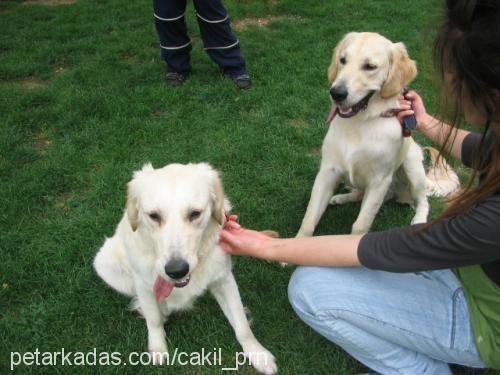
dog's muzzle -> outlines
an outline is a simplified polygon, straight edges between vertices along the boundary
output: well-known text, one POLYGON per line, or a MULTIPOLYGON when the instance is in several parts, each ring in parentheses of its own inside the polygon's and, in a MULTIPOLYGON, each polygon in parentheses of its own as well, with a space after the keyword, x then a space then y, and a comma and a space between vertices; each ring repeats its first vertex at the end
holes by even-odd
POLYGON ((337 106, 338 110, 337 112, 340 117, 345 118, 349 118, 354 116, 361 111, 365 110, 368 106, 368 102, 375 92, 376 91, 371 91, 362 99, 354 105, 350 107, 343 105, 342 102, 344 102, 348 95, 348 93, 344 86, 335 87, 335 86, 330 89, 330 94, 333 101, 337 106))
POLYGON ((174 282, 175 287, 182 287, 186 286, 189 282, 189 264, 185 260, 181 259, 172 259, 166 264, 164 268, 166 275, 170 277, 174 282))

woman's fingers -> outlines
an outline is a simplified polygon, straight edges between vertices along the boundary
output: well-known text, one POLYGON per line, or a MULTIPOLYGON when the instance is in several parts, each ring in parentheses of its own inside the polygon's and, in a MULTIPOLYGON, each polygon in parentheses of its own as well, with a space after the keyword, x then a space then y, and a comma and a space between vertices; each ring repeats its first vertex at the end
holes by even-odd
POLYGON ((400 109, 402 110, 406 110, 411 109, 411 102, 407 100, 404 100, 400 101, 400 109))
POLYGON ((229 253, 232 253, 234 249, 233 248, 232 244, 234 241, 234 236, 227 230, 223 230, 220 235, 220 238, 219 243, 223 250, 229 253))
POLYGON ((403 123, 403 119, 406 117, 414 114, 414 111, 410 109, 406 109, 408 110, 403 110, 399 112, 398 111, 397 117, 400 123, 403 123))
POLYGON ((404 95, 406 99, 407 98, 414 99, 417 95, 415 90, 411 90, 404 95))
POLYGON ((238 220, 238 216, 236 215, 229 215, 228 220, 231 221, 237 222, 238 220))
POLYGON ((421 97, 415 92, 417 91, 412 90, 405 95, 405 98, 409 101, 410 105, 414 106, 415 105, 422 105, 423 107, 423 101, 421 97))
POLYGON ((241 227, 241 225, 235 221, 231 220, 228 220, 224 225, 223 229, 226 230, 231 230, 240 229, 241 227))

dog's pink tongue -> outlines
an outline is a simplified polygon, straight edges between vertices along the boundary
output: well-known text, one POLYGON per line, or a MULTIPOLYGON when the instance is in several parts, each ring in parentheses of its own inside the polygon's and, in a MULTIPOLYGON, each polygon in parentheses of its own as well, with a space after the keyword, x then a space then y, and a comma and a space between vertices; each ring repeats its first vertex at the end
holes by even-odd
POLYGON ((174 288, 174 284, 170 283, 169 283, 164 279, 162 277, 158 276, 155 282, 153 290, 155 294, 156 298, 158 302, 168 297, 171 293, 173 288, 174 288))
POLYGON ((333 102, 329 113, 327 118, 325 122, 325 124, 329 124, 333 119, 335 116, 337 112, 337 107, 333 102))

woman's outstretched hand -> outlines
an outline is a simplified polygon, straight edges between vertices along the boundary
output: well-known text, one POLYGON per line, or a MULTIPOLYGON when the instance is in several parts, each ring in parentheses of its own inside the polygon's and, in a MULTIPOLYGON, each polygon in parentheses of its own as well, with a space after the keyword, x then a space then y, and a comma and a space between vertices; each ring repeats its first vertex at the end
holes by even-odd
POLYGON ((230 254, 251 256, 272 261, 280 261, 298 265, 331 266, 359 266, 360 262, 358 258, 357 251, 362 235, 338 235, 281 239, 270 237, 264 233, 244 228, 236 222, 236 216, 229 216, 221 233, 219 243, 223 250, 230 254))
POLYGON ((232 255, 244 255, 262 258, 266 258, 266 247, 272 239, 266 235, 260 232, 244 228, 236 222, 237 216, 230 216, 226 222, 222 230, 219 243, 223 250, 232 255))

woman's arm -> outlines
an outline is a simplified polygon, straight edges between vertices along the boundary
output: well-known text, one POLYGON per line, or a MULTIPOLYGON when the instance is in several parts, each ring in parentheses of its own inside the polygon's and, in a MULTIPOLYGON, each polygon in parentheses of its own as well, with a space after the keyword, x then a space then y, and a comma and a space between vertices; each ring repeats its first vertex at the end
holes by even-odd
POLYGON ((229 221, 222 232, 220 243, 224 250, 233 255, 247 255, 269 260, 285 262, 300 265, 333 266, 359 266, 360 264, 357 253, 358 245, 362 235, 337 235, 283 239, 279 239, 271 238, 259 232, 243 228, 234 221, 229 221))
POLYGON ((427 113, 422 99, 415 91, 411 91, 406 94, 404 99, 400 102, 402 111, 398 113, 398 118, 401 122, 404 117, 414 114, 417 120, 417 129, 424 135, 440 146, 442 146, 446 138, 450 131, 453 131, 450 138, 450 142, 445 151, 457 159, 461 161, 463 140, 470 132, 460 129, 452 130, 451 126, 440 121, 427 113))
MULTIPOLYGON (((426 229, 422 229, 425 224, 418 224, 408 227, 368 233, 364 235, 340 235, 305 238, 273 239, 259 232, 242 228, 235 220, 234 216, 227 222, 221 234, 221 245, 228 253, 236 255, 248 255, 269 260, 282 261, 302 265, 333 266, 355 266, 362 265, 367 268, 392 272, 415 272, 439 269, 446 269, 495 262, 500 262, 500 193, 485 199, 465 213, 442 219, 426 229)), ((487 275, 500 286, 500 278, 497 272, 487 275)))

